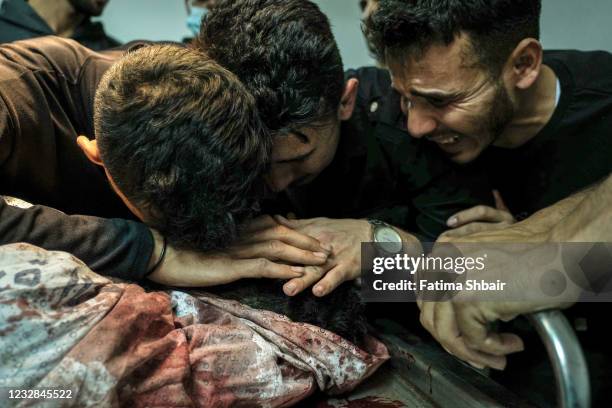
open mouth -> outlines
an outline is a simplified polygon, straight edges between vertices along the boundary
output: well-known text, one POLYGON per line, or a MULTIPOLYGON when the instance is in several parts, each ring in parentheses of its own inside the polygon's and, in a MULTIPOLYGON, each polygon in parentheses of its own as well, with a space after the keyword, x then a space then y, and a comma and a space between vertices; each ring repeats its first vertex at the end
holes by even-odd
POLYGON ((427 139, 440 145, 451 145, 459 142, 461 138, 459 135, 455 134, 451 135, 428 136, 427 139))

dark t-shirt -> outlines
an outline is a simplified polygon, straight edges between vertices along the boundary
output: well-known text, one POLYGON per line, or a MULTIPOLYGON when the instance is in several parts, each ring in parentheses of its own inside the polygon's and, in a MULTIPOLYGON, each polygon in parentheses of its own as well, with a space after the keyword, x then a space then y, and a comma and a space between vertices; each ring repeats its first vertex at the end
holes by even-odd
POLYGON ((544 63, 552 69, 558 77, 561 87, 560 100, 549 123, 529 142, 517 149, 489 148, 479 160, 492 177, 491 183, 499 190, 512 213, 522 219, 602 179, 612 172, 612 54, 605 52, 549 51, 544 54, 544 63))
POLYGON ((50 250, 60 250, 70 252, 85 262, 98 273, 130 279, 138 279, 144 276, 153 248, 152 235, 144 224, 126 220, 134 217, 112 190, 102 169, 88 161, 75 142, 78 135, 93 137, 93 97, 101 76, 123 52, 96 53, 71 40, 54 37, 41 37, 0 46, 0 195, 14 196, 39 205, 26 210, 9 206, 0 199, 0 243, 28 242, 50 250), (97 217, 117 217, 117 219, 106 219, 97 217))
MULTIPOLYGON (((49 26, 25 0, 5 0, 0 2, 0 43, 9 42, 55 34, 49 26)), ((71 38, 93 50, 103 50, 116 47, 120 45, 118 41, 105 33, 103 26, 101 22, 94 22, 87 18, 75 29, 71 38)))
MULTIPOLYGON (((560 81, 561 93, 558 104, 549 123, 530 141, 518 149, 489 148, 477 163, 486 167, 486 172, 492 176, 492 184, 498 188, 510 209, 519 219, 523 218, 601 180, 612 172, 612 55, 606 52, 546 51, 543 62, 554 71, 560 81)), ((585 352, 590 371, 594 407, 610 406, 607 391, 612 380, 612 359, 610 355, 610 346, 612 339, 609 329, 610 303, 580 303, 564 311, 571 323, 581 320, 588 330, 576 332, 585 352)), ((517 332, 527 340, 527 350, 512 356, 505 371, 493 376, 519 393, 523 393, 543 407, 554 406, 555 380, 543 347, 530 327, 519 320, 512 323, 508 331, 517 332)))

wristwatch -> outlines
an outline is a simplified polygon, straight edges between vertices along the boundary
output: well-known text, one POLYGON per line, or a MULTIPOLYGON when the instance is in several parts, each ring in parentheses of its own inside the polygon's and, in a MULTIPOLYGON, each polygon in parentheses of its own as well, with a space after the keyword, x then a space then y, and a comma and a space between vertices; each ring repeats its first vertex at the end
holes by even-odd
POLYGON ((372 227, 372 237, 371 239, 377 251, 381 252, 388 255, 394 255, 402 251, 403 247, 402 239, 399 233, 390 225, 382 221, 374 219, 368 219, 368 221, 372 227))

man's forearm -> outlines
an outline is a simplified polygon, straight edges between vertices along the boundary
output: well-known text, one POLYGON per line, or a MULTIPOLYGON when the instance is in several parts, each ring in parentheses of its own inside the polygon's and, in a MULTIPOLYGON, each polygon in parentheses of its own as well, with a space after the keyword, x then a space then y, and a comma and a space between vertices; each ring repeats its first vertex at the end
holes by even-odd
POLYGON ((551 233, 551 240, 555 242, 612 242, 612 175, 607 177, 604 181, 584 192, 582 200, 552 228, 551 233))
POLYGON ((120 219, 107 219, 85 216, 70 216, 48 207, 40 206, 33 206, 29 208, 20 208, 9 205, 0 197, 0 245, 19 242, 27 242, 45 249, 69 252, 87 264, 91 269, 100 274, 130 280, 139 280, 145 276, 153 247, 153 241, 150 231, 144 224, 120 219))
POLYGON ((561 242, 569 240, 561 237, 570 233, 564 226, 567 221, 568 217, 574 217, 574 213, 577 208, 582 205, 582 202, 593 193, 594 188, 588 188, 560 201, 555 204, 540 210, 527 219, 502 229, 479 232, 458 238, 457 242, 495 242, 499 243, 504 242, 561 242))

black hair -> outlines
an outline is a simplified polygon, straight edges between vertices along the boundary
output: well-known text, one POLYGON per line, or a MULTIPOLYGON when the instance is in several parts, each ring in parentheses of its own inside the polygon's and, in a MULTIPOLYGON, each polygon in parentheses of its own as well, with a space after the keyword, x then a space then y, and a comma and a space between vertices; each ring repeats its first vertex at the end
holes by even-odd
POLYGON ((144 211, 146 224, 158 229, 174 246, 193 249, 206 250, 224 247, 236 237, 238 225, 256 212, 262 174, 268 161, 271 141, 257 113, 254 99, 235 76, 199 51, 172 45, 152 45, 130 52, 106 72, 97 91, 95 101, 95 130, 102 161, 117 186, 133 205, 144 211))
POLYGON ((367 332, 367 323, 365 307, 360 290, 350 282, 342 283, 331 293, 323 297, 315 297, 311 290, 307 289, 294 296, 285 295, 282 288, 285 281, 265 279, 243 279, 229 284, 207 288, 207 292, 213 293, 225 299, 235 300, 255 309, 269 310, 279 314, 285 315, 295 322, 302 322, 311 324, 332 332, 360 347, 364 348, 367 332))
POLYGON ((520 41, 526 38, 539 39, 539 20, 541 9, 541 0, 381 0, 378 10, 365 22, 364 28, 366 35, 374 45, 379 59, 383 61, 394 60, 401 63, 408 53, 422 52, 434 44, 450 45, 459 34, 466 32, 469 36, 472 50, 477 57, 477 63, 494 73, 499 73, 512 51, 520 41))
POLYGON ((195 44, 226 68, 236 74, 254 96, 263 121, 274 133, 286 133, 300 126, 310 126, 326 122, 337 112, 344 86, 344 77, 341 57, 327 18, 313 2, 304 0, 225 0, 218 3, 203 20, 200 34, 195 44))

